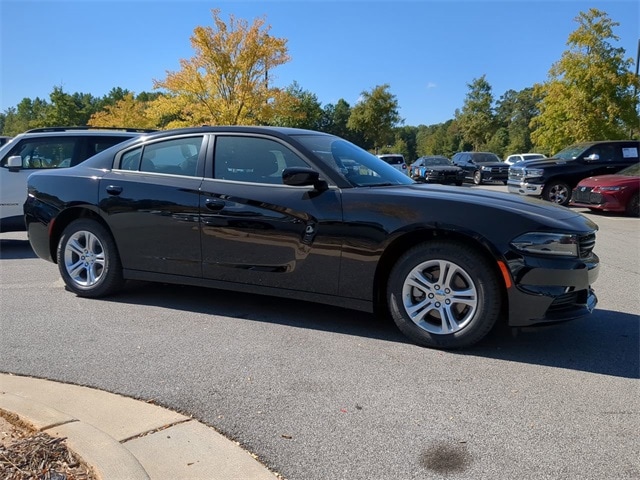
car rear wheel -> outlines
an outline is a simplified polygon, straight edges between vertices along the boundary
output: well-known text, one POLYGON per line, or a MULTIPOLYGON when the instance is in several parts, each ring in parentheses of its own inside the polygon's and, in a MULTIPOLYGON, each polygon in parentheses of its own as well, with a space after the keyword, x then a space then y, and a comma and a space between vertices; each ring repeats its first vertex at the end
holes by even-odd
POLYGON ((398 328, 413 341, 420 345, 437 348, 462 348, 478 342, 490 332, 500 315, 502 296, 497 277, 489 262, 469 246, 460 243, 440 242, 428 242, 413 247, 400 258, 392 270, 388 283, 387 297, 390 313, 398 328))
POLYGON ((100 297, 114 293, 122 287, 124 283, 121 264, 115 243, 107 230, 99 223, 93 220, 82 219, 70 223, 64 230, 59 242, 57 250, 57 261, 60 273, 68 289, 83 297, 100 297))
POLYGON ((475 185, 482 185, 482 175, 480 171, 475 171, 473 176, 473 180, 475 185))
POLYGON ((571 190, 568 184, 562 181, 552 181, 543 189, 542 198, 546 200, 560 205, 567 206, 569 203, 571 195, 571 190))
POLYGON ((636 217, 640 216, 640 201, 639 194, 637 193, 631 197, 626 207, 626 211, 627 215, 636 217))

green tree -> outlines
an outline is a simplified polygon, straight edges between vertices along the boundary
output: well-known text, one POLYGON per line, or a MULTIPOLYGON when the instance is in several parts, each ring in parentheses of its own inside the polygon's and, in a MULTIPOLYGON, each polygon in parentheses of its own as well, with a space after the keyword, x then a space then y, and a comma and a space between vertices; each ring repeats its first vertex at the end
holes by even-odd
POLYGON ((3 133, 6 135, 14 136, 32 128, 50 126, 46 120, 48 110, 50 107, 46 101, 37 97, 33 100, 25 98, 14 108, 9 108, 5 113, 5 123, 3 133))
POLYGON ((271 125, 289 127, 317 130, 321 128, 323 117, 323 110, 317 96, 309 91, 303 89, 295 80, 290 86, 285 89, 285 93, 290 96, 291 107, 287 110, 275 115, 273 119, 269 122, 271 125))
POLYGON ((574 142, 592 140, 623 139, 628 137, 630 131, 638 131, 639 118, 637 110, 637 101, 632 91, 639 86, 638 78, 631 71, 633 60, 624 58, 625 52, 623 48, 614 47, 611 42, 620 40, 613 31, 620 24, 611 20, 605 12, 592 8, 588 11, 580 13, 575 20, 580 26, 569 35, 567 43, 569 48, 551 68, 546 83, 536 86, 536 91, 540 96, 540 115, 532 119, 532 139, 538 149, 554 152, 574 142))
POLYGON ((381 86, 377 86, 370 91, 362 91, 360 100, 353 108, 346 127, 362 134, 367 144, 366 148, 373 147, 377 152, 379 148, 388 144, 393 140, 393 128, 403 121, 398 114, 398 105, 397 98, 388 91, 390 87, 387 83, 381 86))
POLYGON ((453 154, 461 150, 459 147, 462 140, 455 121, 452 119, 446 122, 429 126, 420 125, 416 134, 416 156, 430 155, 442 155, 448 158, 452 158, 453 154))
POLYGON ((456 111, 455 119, 462 134, 463 140, 471 145, 473 149, 477 151, 483 149, 495 131, 493 105, 494 100, 491 86, 484 75, 482 77, 473 80, 471 84, 467 84, 469 91, 466 96, 462 110, 456 111))
POLYGON ((86 126, 92 114, 97 111, 97 100, 92 95, 80 93, 68 94, 63 91, 62 87, 56 85, 50 95, 50 105, 47 111, 45 121, 47 126, 86 126))
MULTIPOLYGON (((505 128, 507 132, 507 141, 504 152, 499 154, 503 156, 515 153, 522 153, 531 151, 533 147, 531 136, 531 131, 529 126, 533 118, 537 116, 539 112, 537 105, 541 98, 536 96, 533 88, 526 88, 518 92, 511 90, 506 91, 496 103, 496 122, 499 128, 498 132, 505 128)), ((500 138, 505 134, 500 133, 500 138)))
POLYGON ((196 53, 193 58, 180 60, 181 71, 169 72, 164 80, 154 80, 154 87, 167 93, 157 99, 153 108, 157 117, 170 117, 176 118, 168 127, 208 124, 264 124, 290 107, 289 96, 273 85, 273 74, 276 67, 289 61, 285 39, 269 36, 270 26, 266 26, 263 18, 256 19, 250 26, 247 21, 230 16, 228 24, 224 22, 218 9, 213 9, 212 14, 215 27, 196 27, 191 38, 191 44, 196 53))
POLYGON ((408 163, 412 163, 417 157, 417 136, 418 128, 413 126, 402 126, 394 128, 395 142, 393 146, 396 150, 388 153, 402 153, 408 163))

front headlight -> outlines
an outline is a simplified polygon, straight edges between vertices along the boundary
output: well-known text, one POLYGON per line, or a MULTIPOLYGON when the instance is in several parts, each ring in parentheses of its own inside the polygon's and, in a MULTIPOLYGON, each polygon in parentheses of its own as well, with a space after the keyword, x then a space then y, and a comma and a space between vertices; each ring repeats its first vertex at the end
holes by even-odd
POLYGON ((578 236, 574 234, 548 233, 542 232, 531 232, 522 235, 513 240, 511 244, 515 249, 524 252, 534 254, 556 256, 566 256, 577 257, 579 253, 579 245, 578 236))
POLYGON ((622 190, 626 187, 622 186, 600 186, 602 187, 598 187, 594 188, 594 191, 599 191, 603 192, 606 191, 611 191, 613 192, 622 190))
POLYGON ((544 170, 540 169, 524 169, 524 176, 527 177, 540 177, 544 175, 544 170))

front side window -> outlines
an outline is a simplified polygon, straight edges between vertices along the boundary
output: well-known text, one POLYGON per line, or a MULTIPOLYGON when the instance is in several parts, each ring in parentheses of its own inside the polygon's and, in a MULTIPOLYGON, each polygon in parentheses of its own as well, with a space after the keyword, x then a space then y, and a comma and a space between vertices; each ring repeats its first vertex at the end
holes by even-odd
POLYGON ((78 138, 70 137, 57 137, 59 138, 35 139, 25 139, 18 142, 8 153, 2 160, 2 164, 6 165, 7 159, 12 156, 20 156, 22 159, 22 168, 29 169, 43 169, 67 167, 70 166, 76 146, 80 143, 78 138))
POLYGON ((327 166, 336 170, 354 187, 405 184, 415 183, 408 175, 390 165, 378 157, 355 145, 341 138, 329 135, 296 135, 295 138, 322 160, 327 166))
POLYGON ((282 184, 282 173, 285 168, 292 167, 308 167, 305 161, 283 144, 266 138, 242 136, 218 136, 215 142, 214 167, 214 175, 215 179, 240 181, 258 183, 282 184))

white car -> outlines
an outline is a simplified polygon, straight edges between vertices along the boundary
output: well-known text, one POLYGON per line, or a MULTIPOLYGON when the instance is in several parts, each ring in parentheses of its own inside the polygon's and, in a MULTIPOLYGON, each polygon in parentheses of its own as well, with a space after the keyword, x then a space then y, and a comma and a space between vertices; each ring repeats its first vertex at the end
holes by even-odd
POLYGON ((538 153, 525 153, 521 154, 513 154, 508 156, 504 161, 504 163, 511 165, 520 161, 535 160, 540 159, 547 158, 546 155, 538 153))
POLYGON ((151 130, 129 129, 115 129, 84 127, 49 127, 30 130, 15 137, 0 147, 0 233, 26 230, 24 222, 23 208, 27 195, 27 177, 33 172, 41 169, 60 168, 74 166, 100 151, 151 130))

